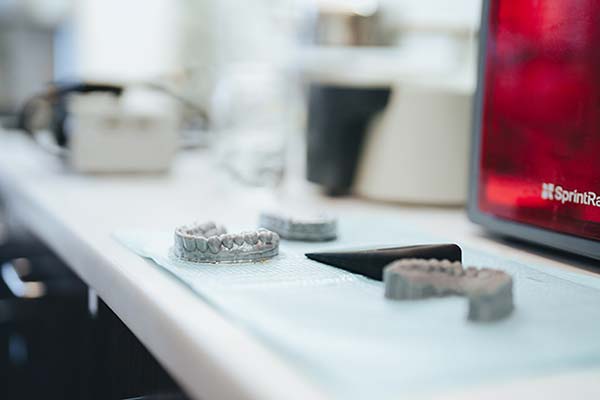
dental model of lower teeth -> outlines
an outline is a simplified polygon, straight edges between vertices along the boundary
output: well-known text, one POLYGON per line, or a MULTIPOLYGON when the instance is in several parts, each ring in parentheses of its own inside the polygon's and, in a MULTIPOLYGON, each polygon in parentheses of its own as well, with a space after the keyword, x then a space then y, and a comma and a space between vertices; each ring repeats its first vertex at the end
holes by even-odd
POLYGON ((392 263, 384 269, 385 293, 386 298, 397 300, 411 300, 454 295, 467 296, 469 303, 468 319, 474 321, 494 321, 508 316, 514 308, 512 291, 513 283, 511 276, 502 271, 486 268, 467 267, 465 270, 460 262, 451 262, 447 260, 404 259, 392 263))
POLYGON ((260 216, 259 225, 264 228, 271 230, 279 234, 281 238, 289 240, 308 241, 326 241, 335 239, 337 236, 337 222, 335 218, 324 216, 318 216, 306 217, 300 216, 294 217, 276 213, 268 212, 263 212, 260 216))
POLYGON ((265 229, 259 229, 255 231, 243 232, 235 234, 228 234, 225 228, 212 222, 200 224, 193 224, 176 228, 174 238, 174 244, 171 250, 171 255, 180 260, 197 263, 234 263, 262 261, 278 255, 279 239, 278 234, 265 229))

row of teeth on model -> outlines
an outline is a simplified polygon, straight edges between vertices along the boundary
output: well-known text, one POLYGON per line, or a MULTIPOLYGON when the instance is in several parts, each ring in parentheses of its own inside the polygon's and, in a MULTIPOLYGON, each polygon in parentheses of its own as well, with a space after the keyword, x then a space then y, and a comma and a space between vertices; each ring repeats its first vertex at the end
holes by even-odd
POLYGON ((292 229, 295 231, 312 231, 317 228, 321 230, 326 229, 333 231, 336 227, 329 221, 318 220, 310 221, 295 220, 287 219, 283 219, 272 217, 263 217, 262 224, 270 228, 280 230, 288 229, 292 229))
POLYGON ((495 275, 504 274, 500 271, 488 268, 481 268, 471 267, 463 268, 461 261, 456 261, 452 262, 446 259, 442 260, 434 259, 418 259, 406 259, 400 260, 394 263, 394 267, 405 271, 416 270, 414 271, 442 272, 452 276, 463 276, 473 278, 481 277, 482 278, 486 278, 495 275))
POLYGON ((469 267, 464 270, 461 261, 455 261, 453 262, 446 259, 442 260, 436 259, 419 259, 416 258, 412 259, 403 259, 393 263, 396 268, 408 271, 412 270, 434 272, 443 272, 450 275, 465 276, 465 275, 472 276, 476 276, 481 270, 474 267, 469 267))
POLYGON ((274 246, 279 240, 279 236, 275 233, 265 229, 260 229, 256 231, 243 232, 238 234, 229 234, 225 233, 206 237, 191 236, 189 232, 182 232, 175 236, 176 243, 181 246, 187 251, 197 251, 204 252, 208 251, 215 254, 223 250, 231 250, 236 247, 241 247, 247 245, 254 246, 262 244, 274 246))

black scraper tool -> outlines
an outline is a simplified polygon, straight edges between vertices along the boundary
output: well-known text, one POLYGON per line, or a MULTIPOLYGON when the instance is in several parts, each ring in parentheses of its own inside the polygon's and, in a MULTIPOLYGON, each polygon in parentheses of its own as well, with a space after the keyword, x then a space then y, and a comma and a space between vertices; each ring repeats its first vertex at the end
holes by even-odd
POLYGON ((311 253, 304 254, 307 258, 376 280, 383 281, 383 269, 393 261, 406 258, 433 259, 456 261, 462 261, 462 252, 460 247, 455 244, 431 244, 429 245, 418 245, 399 247, 342 251, 311 253))

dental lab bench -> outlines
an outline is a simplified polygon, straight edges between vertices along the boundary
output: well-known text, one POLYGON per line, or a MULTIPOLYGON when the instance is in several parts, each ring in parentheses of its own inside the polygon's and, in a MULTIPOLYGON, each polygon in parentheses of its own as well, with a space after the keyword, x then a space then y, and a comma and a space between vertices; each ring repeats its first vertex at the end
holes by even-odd
MULTIPOLYGON (((228 318, 170 274, 130 251, 114 239, 113 234, 118 229, 135 227, 141 229, 170 228, 196 218, 212 216, 226 223, 254 225, 257 215, 275 200, 284 204, 292 199, 283 195, 267 195, 265 191, 232 187, 213 167, 209 157, 201 149, 179 153, 170 172, 163 175, 83 175, 72 172, 57 158, 49 154, 22 135, 4 131, 0 135, 0 193, 9 213, 57 254, 90 288, 90 302, 97 294, 125 324, 192 399, 273 399, 329 399, 329 395, 243 326, 228 318)), ((390 215, 422 231, 449 238, 463 246, 469 246, 499 257, 509 256, 523 263, 542 263, 570 274, 594 275, 589 261, 560 255, 491 237, 469 221, 462 209, 376 204, 357 199, 335 199, 323 197, 316 193, 302 193, 303 199, 294 196, 293 201, 317 205, 343 215, 363 213, 390 215)), ((438 393, 430 397, 444 399, 562 399, 575 392, 575 398, 600 398, 600 367, 559 371, 530 378, 518 378, 438 393)), ((346 382, 349 388, 361 382, 346 382)), ((518 312, 519 300, 517 292, 516 305, 518 312)), ((399 393, 397 399, 406 397, 399 393)))

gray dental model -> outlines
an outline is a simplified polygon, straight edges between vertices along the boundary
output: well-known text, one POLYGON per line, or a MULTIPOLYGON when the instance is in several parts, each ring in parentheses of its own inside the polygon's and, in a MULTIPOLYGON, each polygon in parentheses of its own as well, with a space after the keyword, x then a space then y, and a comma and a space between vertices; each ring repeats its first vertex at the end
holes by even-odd
POLYGON ((211 222, 200 224, 195 224, 179 227, 175 230, 174 245, 171 250, 171 255, 180 260, 198 263, 231 263, 263 261, 278 254, 279 236, 275 233, 265 229, 235 234, 227 234, 225 228, 211 222))
POLYGON ((260 216, 259 225, 264 228, 268 229, 279 234, 281 238, 289 240, 306 241, 323 241, 334 240, 337 236, 337 222, 335 218, 323 216, 313 217, 291 217, 280 214, 263 212, 260 216))
POLYGON ((486 268, 479 269, 472 267, 464 269, 460 262, 451 262, 447 260, 404 259, 392 263, 384 269, 385 293, 386 298, 398 300, 407 300, 454 295, 466 296, 469 301, 468 319, 474 321, 494 321, 508 316, 514 308, 512 290, 513 282, 511 276, 502 271, 486 268))

